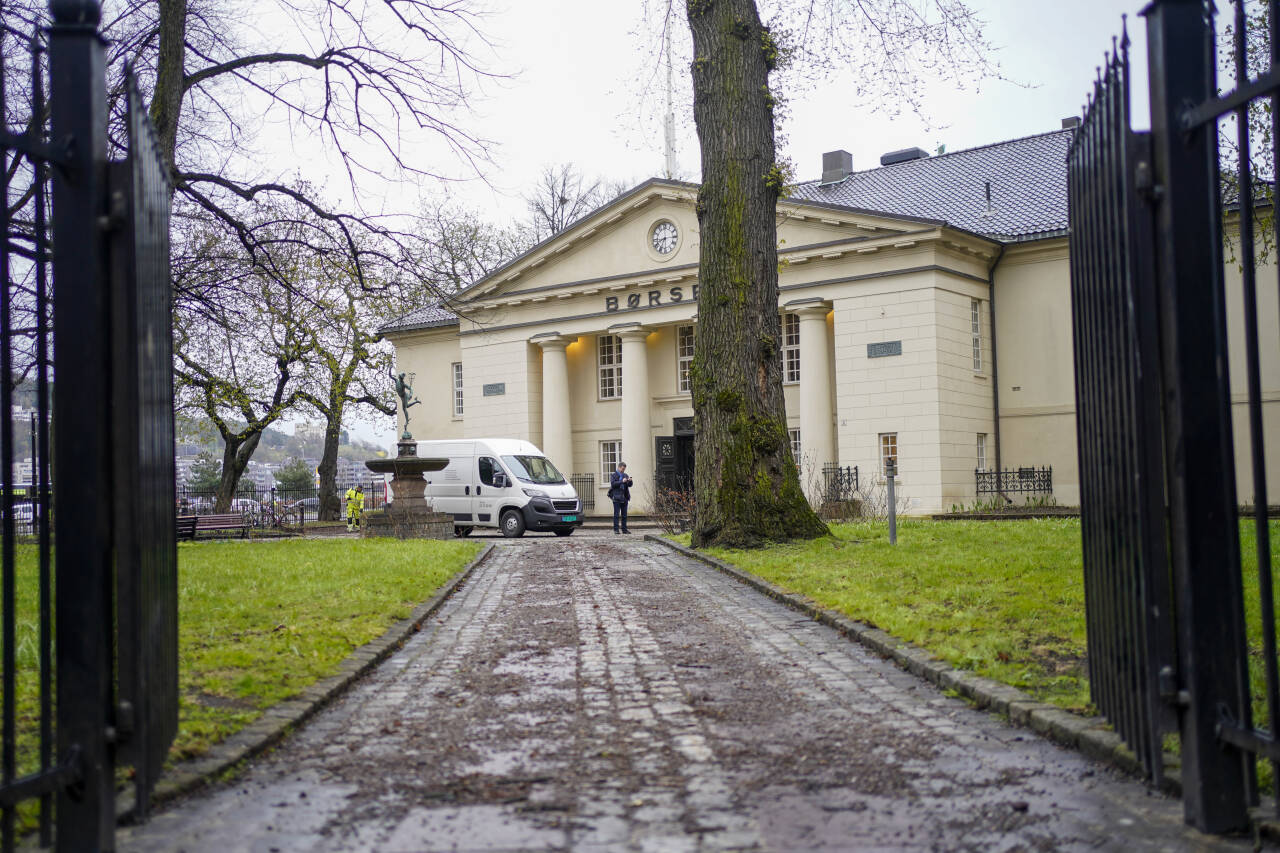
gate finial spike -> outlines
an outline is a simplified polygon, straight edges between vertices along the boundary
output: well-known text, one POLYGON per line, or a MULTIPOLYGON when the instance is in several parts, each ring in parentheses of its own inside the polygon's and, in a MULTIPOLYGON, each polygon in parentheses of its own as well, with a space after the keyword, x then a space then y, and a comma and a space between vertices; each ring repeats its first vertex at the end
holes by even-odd
POLYGON ((48 7, 54 22, 58 25, 81 26, 89 25, 96 28, 101 19, 101 8, 98 0, 49 0, 48 7))
POLYGON ((1122 15, 1122 32, 1120 44, 1127 57, 1128 49, 1130 45, 1130 39, 1127 30, 1127 13, 1122 15))

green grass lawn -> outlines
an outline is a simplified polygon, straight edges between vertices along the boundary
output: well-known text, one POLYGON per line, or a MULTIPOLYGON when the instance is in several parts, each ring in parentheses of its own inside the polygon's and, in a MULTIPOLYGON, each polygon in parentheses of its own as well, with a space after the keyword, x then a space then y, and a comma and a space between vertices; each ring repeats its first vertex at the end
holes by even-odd
MULTIPOLYGON (((1075 711, 1090 712, 1080 528, 1078 518, 1009 521, 900 521, 897 546, 888 544, 886 524, 833 524, 831 537, 751 551, 708 549, 709 553, 769 581, 924 648, 953 665, 1022 689, 1037 698, 1075 711)), ((1262 696, 1261 632, 1252 523, 1242 523, 1242 557, 1255 698, 1262 696)), ((1271 522, 1273 554, 1280 539, 1280 522, 1271 522)), ((676 539, 688 545, 688 535, 676 539)))
MULTIPOLYGON (((406 617, 476 555, 482 545, 462 541, 336 539, 190 543, 179 544, 179 606, 180 728, 169 759, 174 761, 197 756, 260 716, 264 710, 334 672, 349 652, 381 635, 393 623, 406 617)), ((29 545, 18 548, 18 690, 21 773, 36 769, 37 690, 36 551, 29 545)))
POLYGON ((340 539, 261 542, 184 543, 180 547, 180 653, 181 725, 170 758, 192 758, 259 717, 265 709, 329 675, 350 652, 377 637, 428 598, 482 548, 477 543, 427 540, 340 539))

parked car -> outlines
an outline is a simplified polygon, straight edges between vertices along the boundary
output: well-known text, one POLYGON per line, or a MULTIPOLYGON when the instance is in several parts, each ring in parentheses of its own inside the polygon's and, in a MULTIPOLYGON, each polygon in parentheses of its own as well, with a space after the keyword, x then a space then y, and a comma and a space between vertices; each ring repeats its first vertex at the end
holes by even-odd
POLYGON ((179 499, 179 507, 181 514, 207 514, 212 511, 213 503, 212 499, 204 497, 189 497, 184 499, 179 499))
POLYGON ((256 500, 247 498, 235 498, 230 502, 229 512, 240 513, 247 516, 251 519, 256 519, 262 511, 262 507, 256 500))

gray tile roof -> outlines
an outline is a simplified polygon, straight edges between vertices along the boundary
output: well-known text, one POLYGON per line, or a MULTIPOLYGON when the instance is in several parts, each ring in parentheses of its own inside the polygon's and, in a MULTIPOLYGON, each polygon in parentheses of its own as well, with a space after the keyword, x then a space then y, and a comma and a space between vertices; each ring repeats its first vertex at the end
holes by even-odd
POLYGON ((841 182, 822 187, 818 181, 801 183, 792 188, 792 199, 899 215, 941 220, 952 226, 1010 243, 1066 231, 1068 224, 1066 157, 1074 132, 1063 130, 853 173, 841 182), (985 183, 991 182, 991 211, 987 210, 985 183))
POLYGON ((457 315, 437 304, 433 304, 415 309, 390 321, 382 326, 381 333, 409 331, 459 324, 457 315))
MULTIPOLYGON (((1066 156, 1073 136, 1072 130, 1060 130, 854 173, 838 183, 822 186, 818 180, 793 185, 790 195, 792 200, 940 222, 1007 243, 1065 234, 1068 227, 1066 156), (991 182, 991 210, 987 209, 985 184, 991 182)), ((458 315, 436 304, 413 310, 383 325, 382 332, 403 332, 458 324, 458 315)), ((697 189, 697 185, 652 178, 599 209, 640 194, 656 183, 697 189)), ((551 240, 553 236, 480 281, 489 280, 551 240)), ((479 281, 454 296, 464 297, 479 281)), ((578 222, 597 214, 595 210, 578 222)))

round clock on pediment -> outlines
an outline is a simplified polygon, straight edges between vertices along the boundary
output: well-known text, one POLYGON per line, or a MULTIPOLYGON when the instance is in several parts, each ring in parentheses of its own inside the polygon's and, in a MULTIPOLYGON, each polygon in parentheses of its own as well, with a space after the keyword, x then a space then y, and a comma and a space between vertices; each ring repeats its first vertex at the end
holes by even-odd
POLYGON ((676 225, 669 220, 663 219, 654 225, 650 233, 650 243, 653 250, 660 256, 666 257, 674 253, 678 244, 679 232, 676 225))

